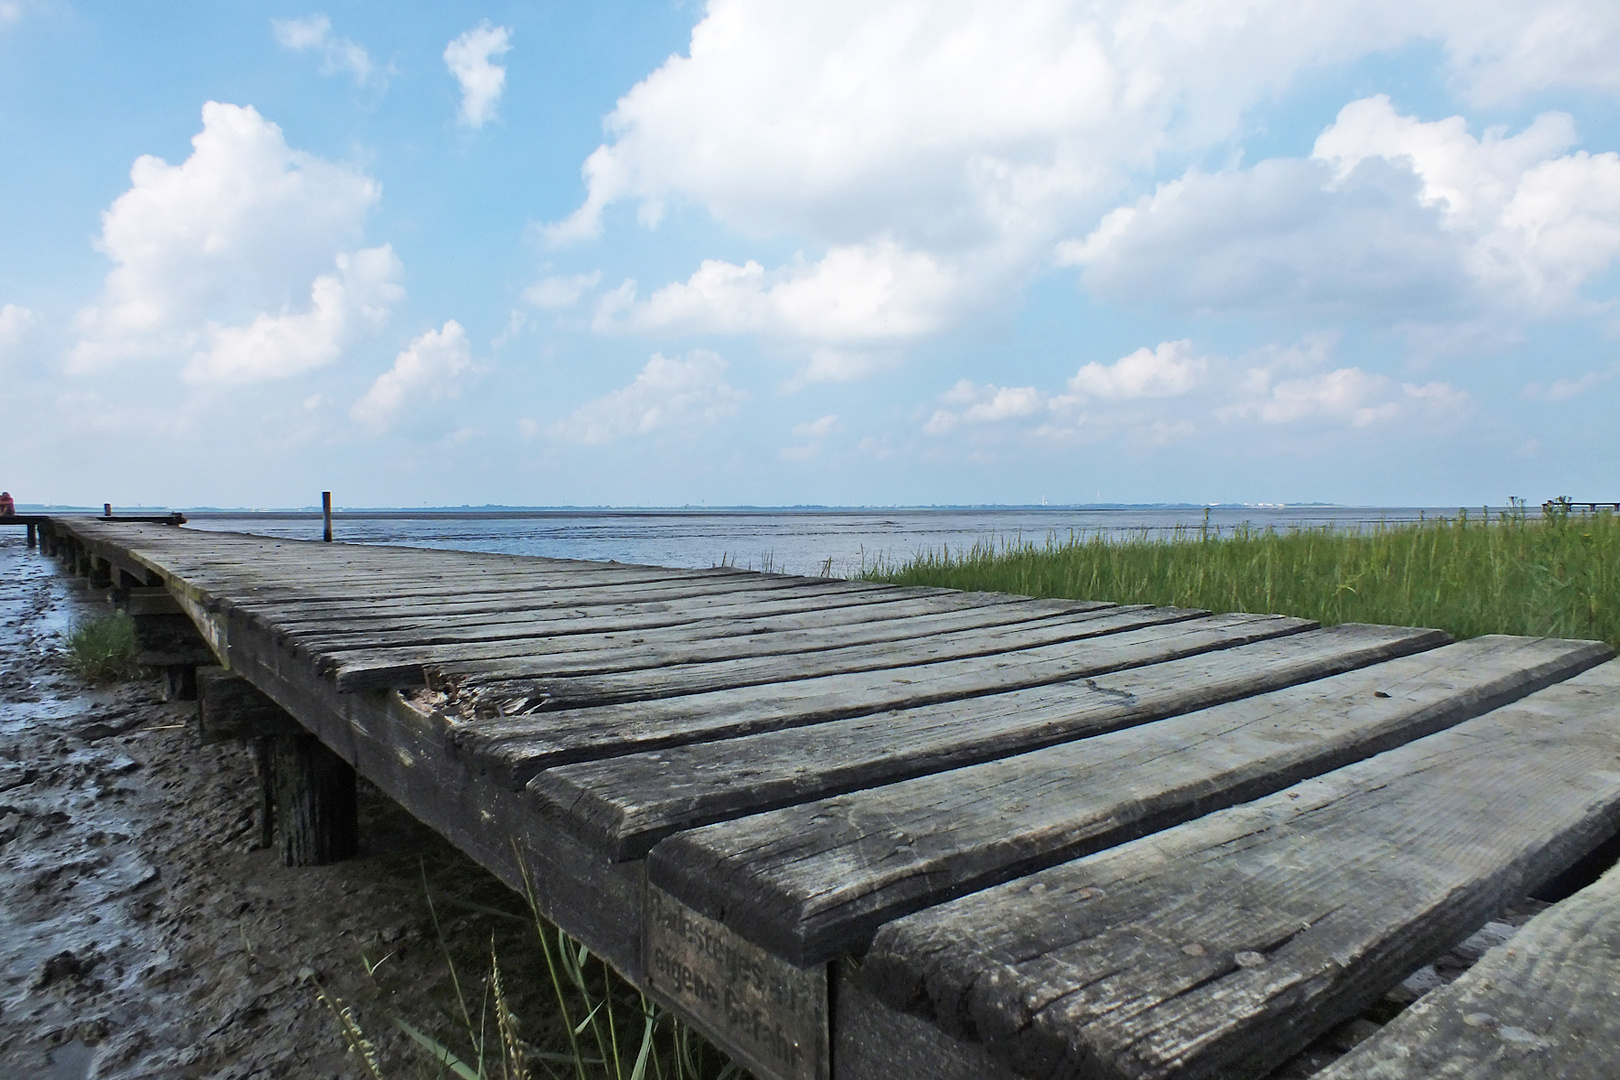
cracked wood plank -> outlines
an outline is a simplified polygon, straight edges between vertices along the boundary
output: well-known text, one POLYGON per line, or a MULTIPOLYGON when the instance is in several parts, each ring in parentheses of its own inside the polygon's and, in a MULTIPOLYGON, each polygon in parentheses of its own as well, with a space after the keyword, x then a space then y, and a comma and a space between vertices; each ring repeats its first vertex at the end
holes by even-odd
POLYGON ((1507 942, 1488 951, 1477 964, 1450 985, 1430 991, 1381 1030, 1317 1076, 1314 1080, 1609 1080, 1620 1075, 1620 994, 1615 975, 1620 969, 1620 868, 1615 868, 1593 884, 1536 916, 1507 942))
MULTIPOLYGON (((739 645, 762 650, 769 644, 778 652, 811 652, 879 641, 898 641, 963 631, 1073 618, 1089 612, 1115 609, 1115 605, 1081 602, 1065 605, 1057 616, 1044 604, 996 594, 962 594, 976 599, 949 605, 939 603, 939 598, 912 599, 854 594, 869 603, 828 607, 821 599, 784 619, 750 617, 754 606, 740 607, 732 618, 707 617, 701 625, 674 626, 656 636, 657 644, 680 644, 692 651, 692 662, 733 657, 739 645), (729 638, 745 638, 749 641, 723 641, 729 638), (851 639, 852 633, 869 635, 851 639)), ((300 646, 313 652, 350 638, 372 648, 451 644, 550 634, 556 620, 500 610, 481 615, 419 618, 415 625, 364 630, 345 623, 320 629, 321 640, 312 633, 295 636, 300 646)), ((561 644, 571 652, 612 651, 624 647, 627 637, 607 632, 561 644)))
MULTIPOLYGON (((1166 661, 1174 642, 1161 640, 1156 664, 1149 643, 1140 647, 1140 666, 1087 676, 1085 649, 1106 644, 1109 639, 1074 645, 1073 678, 1059 683, 729 739, 692 744, 548 769, 529 782, 528 791, 560 813, 570 828, 619 857, 632 858, 675 831, 1067 742, 1315 679, 1444 644, 1448 639, 1441 631, 1349 625, 1261 640, 1166 661)), ((917 685, 932 689, 937 681, 923 677, 917 685)), ((656 851, 648 873, 658 873, 656 851)))
POLYGON ((1108 609, 1027 625, 977 627, 934 635, 920 634, 847 645, 856 632, 839 631, 842 646, 828 634, 825 649, 809 648, 815 639, 793 631, 794 618, 783 618, 775 647, 751 656, 750 640, 682 646, 667 644, 659 634, 632 646, 584 657, 551 656, 551 675, 520 680, 511 693, 539 701, 550 711, 617 702, 650 700, 769 684, 782 684, 828 676, 930 665, 930 673, 950 679, 968 663, 1029 665, 1034 671, 1045 661, 1065 654, 1072 643, 1151 627, 1210 618, 1207 613, 1189 609, 1133 607, 1108 609), (963 667, 946 666, 950 661, 962 661, 963 667))
POLYGON ((1508 901, 1570 865, 1620 827, 1620 661, 1611 661, 1511 705, 1256 801, 897 920, 879 930, 861 973, 864 984, 893 1007, 928 1014, 943 1030, 975 1040, 1022 1075, 1109 1078, 1261 1077, 1334 1025, 1365 1008, 1413 967, 1460 940, 1508 901))
POLYGON ((1482 638, 1081 741, 681 832, 659 844, 650 863, 650 880, 691 908, 723 919, 727 928, 799 965, 862 947, 879 925, 897 916, 1262 795, 1471 718, 1575 675, 1614 656, 1605 643, 1499 636, 1482 638))
MULTIPOLYGON (((1017 664, 971 660, 882 671, 861 672, 653 700, 518 715, 457 725, 452 732, 453 743, 491 773, 519 786, 542 769, 574 762, 838 721, 930 705, 968 715, 979 707, 966 704, 973 698, 1067 680, 1302 632, 1311 623, 1274 617, 1216 616, 1113 634, 1070 644, 1059 658, 1021 668, 1017 664)), ((953 714, 938 711, 927 715, 936 718, 953 714)))

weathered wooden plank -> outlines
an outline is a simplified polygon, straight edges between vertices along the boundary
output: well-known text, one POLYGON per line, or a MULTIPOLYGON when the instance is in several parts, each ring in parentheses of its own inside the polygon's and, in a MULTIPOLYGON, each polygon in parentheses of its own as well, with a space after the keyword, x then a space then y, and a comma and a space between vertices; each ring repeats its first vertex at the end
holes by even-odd
MULTIPOLYGON (((352 595, 339 598, 282 598, 264 602, 250 595, 220 590, 222 599, 238 609, 271 618, 290 631, 307 632, 366 613, 373 619, 419 614, 438 605, 453 605, 446 614, 601 607, 693 603, 743 603, 751 597, 762 600, 815 596, 836 600, 895 595, 890 587, 808 579, 778 579, 761 582, 746 579, 727 579, 715 582, 687 582, 570 589, 545 586, 498 591, 447 589, 438 593, 406 597, 352 595)), ((911 596, 927 596, 930 591, 910 590, 911 596)))
POLYGON ((982 1046, 948 1036, 934 1025, 914 1015, 895 1010, 862 987, 857 968, 847 960, 832 965, 833 984, 832 999, 835 1012, 832 1033, 835 1080, 1020 1080, 1017 1074, 988 1054, 982 1046))
MULTIPOLYGON (((545 619, 550 609, 569 609, 566 596, 554 588, 517 593, 484 594, 464 593, 448 599, 419 598, 399 603, 386 599, 359 605, 347 602, 309 607, 240 605, 245 610, 272 617, 289 631, 306 634, 325 632, 337 637, 417 628, 459 629, 545 619)), ((821 593, 821 602, 832 608, 870 603, 901 603, 926 604, 951 594, 940 592, 917 594, 876 587, 864 590, 841 590, 831 594, 821 593)), ((999 603, 1018 602, 1020 598, 997 594, 963 594, 1004 596, 999 603)))
POLYGON ((1052 606, 1008 598, 1003 603, 940 604, 937 599, 892 601, 830 607, 818 604, 805 611, 780 611, 775 617, 742 610, 730 618, 711 615, 702 620, 659 628, 654 636, 642 631, 600 630, 590 633, 549 633, 545 654, 535 653, 532 661, 479 661, 431 666, 428 674, 435 685, 452 681, 458 686, 485 685, 551 673, 554 656, 611 655, 655 640, 665 650, 685 650, 694 660, 817 651, 857 644, 872 645, 977 629, 1034 625, 1088 617, 1088 613, 1115 610, 1117 605, 1082 602, 1064 606, 1054 615, 1052 606))
POLYGON ((308 594, 312 588, 335 587, 334 599, 342 599, 357 591, 388 595, 433 595, 444 590, 443 582, 464 589, 481 582, 494 589, 510 588, 517 581, 532 589, 550 583, 555 587, 570 588, 623 584, 741 579, 799 580, 783 575, 758 574, 732 568, 680 569, 373 545, 329 545, 295 541, 273 541, 225 533, 188 533, 169 529, 170 534, 136 538, 116 535, 88 541, 99 550, 124 553, 131 558, 160 559, 169 571, 202 588, 229 587, 273 598, 308 594), (411 575, 413 565, 431 569, 424 578, 411 575))
POLYGON ((548 769, 529 782, 528 790, 561 813, 591 841, 628 856, 681 829, 954 768, 1079 739, 1315 679, 1436 646, 1448 640, 1442 633, 1346 624, 1338 627, 1281 637, 1052 685, 711 742, 705 742, 548 769))
POLYGON ((556 656, 552 675, 523 681, 522 696, 542 699, 547 710, 616 702, 648 700, 869 671, 927 666, 942 678, 952 678, 956 669, 945 667, 948 662, 1028 666, 1033 670, 1049 660, 1065 657, 1074 642, 1208 617, 1207 613, 1189 609, 1135 607, 1101 611, 1028 625, 970 630, 888 642, 877 648, 867 643, 795 651, 780 647, 758 656, 746 648, 670 648, 654 637, 629 650, 593 657, 556 656))
POLYGON ((736 578, 572 583, 517 575, 456 578, 436 576, 430 565, 408 564, 394 569, 397 573, 433 575, 413 587, 393 585, 390 576, 380 573, 366 582, 332 583, 289 577, 296 587, 276 589, 185 577, 190 584, 210 592, 244 610, 271 613, 289 625, 345 619, 361 611, 375 609, 369 617, 382 618, 396 613, 426 610, 441 602, 479 603, 492 612, 526 600, 542 600, 547 604, 622 602, 648 602, 708 592, 740 591, 751 587, 767 590, 792 587, 794 583, 740 581, 736 578))
POLYGON ((574 840, 522 796, 492 783, 447 754, 443 724, 408 707, 396 693, 380 691, 340 696, 326 681, 310 678, 307 664, 285 653, 252 623, 227 617, 232 665, 396 802, 519 892, 524 891, 526 875, 540 910, 634 981, 641 981, 642 874, 640 865, 614 864, 574 840))
POLYGON ((139 537, 113 537, 104 541, 131 550, 158 554, 174 571, 201 581, 211 577, 276 585, 291 572, 311 574, 318 579, 364 581, 410 565, 432 563, 450 575, 491 575, 560 576, 577 573, 596 580, 629 579, 667 579, 759 575, 733 567, 683 568, 659 567, 604 561, 591 561, 375 544, 318 544, 308 541, 278 540, 215 532, 174 531, 172 535, 150 534, 139 537))
POLYGON ((1617 867, 1590 886, 1536 916, 1504 944, 1494 948, 1452 984, 1431 991, 1345 1057, 1317 1075, 1316 1080, 1614 1080, 1620 1070, 1620 872, 1617 867))
MULTIPOLYGON (((809 653, 855 646, 872 647, 977 631, 992 632, 1081 623, 1113 613, 1148 609, 1093 602, 1053 604, 1009 598, 1007 603, 966 606, 944 610, 932 598, 924 602, 901 601, 893 605, 871 605, 832 612, 821 609, 772 617, 715 618, 658 630, 655 635, 634 631, 552 638, 550 654, 433 665, 427 669, 431 685, 454 687, 460 696, 473 694, 494 704, 533 697, 535 677, 555 674, 559 661, 590 660, 597 652, 612 660, 627 644, 639 649, 656 640, 660 650, 689 662, 809 653)), ((511 710, 492 706, 487 715, 504 715, 511 710)), ((1186 619, 1209 613, 1186 610, 1186 619)))
MULTIPOLYGON (((544 657, 552 670, 546 677, 526 679, 511 695, 542 703, 545 709, 562 709, 614 702, 646 700, 849 673, 999 656, 1035 666, 1056 655, 1062 645, 1104 635, 1195 619, 1205 613, 1175 608, 1110 609, 1013 628, 986 628, 894 641, 877 648, 868 643, 794 651, 791 617, 780 620, 790 628, 764 655, 753 654, 746 641, 684 646, 665 644, 661 634, 626 640, 620 648, 585 655, 552 652, 546 639, 506 641, 497 646, 514 655, 544 657)), ((434 670, 469 651, 479 660, 491 642, 466 645, 423 646, 410 650, 380 650, 365 661, 351 663, 345 655, 323 657, 323 665, 332 664, 340 691, 366 685, 374 655, 393 655, 400 660, 427 655, 417 663, 434 670)), ((953 674, 941 668, 942 678, 953 674)))
MULTIPOLYGON (((834 675, 779 684, 551 712, 525 713, 455 725, 451 734, 455 745, 476 758, 481 768, 509 783, 520 784, 540 770, 568 763, 813 725, 823 725, 881 713, 861 729, 874 732, 911 722, 950 727, 955 717, 993 716, 1051 702, 1073 704, 1075 694, 1091 693, 1088 685, 1041 695, 1030 688, 1304 632, 1309 623, 1272 617, 1226 615, 1144 628, 1073 643, 1061 658, 1027 666, 978 661, 947 661, 945 665, 834 675), (972 704, 969 699, 999 694, 1004 705, 972 704), (940 708, 914 715, 896 712, 932 705, 940 708), (1025 696, 1014 698, 1008 692, 1023 688, 1025 696)), ((654 771, 667 768, 659 755, 654 771)), ((1090 701, 1109 698, 1100 691, 1090 701)))
MULTIPOLYGON (((730 597, 701 597, 681 602, 558 609, 550 632, 520 637, 506 637, 449 644, 373 649, 358 647, 312 649, 294 641, 288 643, 302 655, 312 656, 319 672, 332 678, 344 693, 375 688, 404 688, 426 685, 429 670, 444 674, 484 668, 510 676, 539 667, 553 667, 551 638, 572 633, 623 633, 660 630, 669 627, 698 628, 699 624, 758 615, 774 609, 780 617, 792 616, 791 607, 821 609, 806 621, 815 624, 836 624, 846 617, 857 622, 864 616, 860 611, 839 612, 885 599, 876 595, 836 609, 818 594, 806 592, 776 604, 756 598, 738 601, 730 597)), ((1002 605, 1002 601, 978 593, 939 598, 933 608, 941 612, 1002 605)), ((284 632, 277 638, 289 640, 284 632)))
POLYGON ((930 1014, 945 1031, 966 1034, 1024 1075, 1088 1077, 1258 1077, 1373 1000, 1419 962, 1460 940, 1509 900, 1563 869, 1620 827, 1620 662, 1612 661, 1484 716, 1232 809, 897 920, 879 931, 862 970, 863 982, 892 1006, 930 1014))
MULTIPOLYGON (((379 687, 419 687, 426 682, 426 669, 442 670, 447 665, 489 661, 525 661, 525 665, 533 664, 533 656, 549 656, 548 644, 542 635, 479 641, 460 641, 450 644, 414 644, 405 648, 371 649, 345 644, 345 648, 302 649, 316 658, 317 669, 333 678, 345 693, 379 687)), ((703 596, 660 605, 659 617, 677 625, 722 617, 728 612, 744 614, 742 607, 757 608, 758 598, 741 604, 728 596, 703 596)), ((627 628, 647 610, 632 606, 580 610, 581 616, 617 620, 597 627, 627 628)), ((943 611, 965 603, 974 606, 972 599, 951 599, 940 604, 943 611)))
MULTIPOLYGON (((109 524, 93 519, 81 518, 62 521, 83 543, 106 542, 131 550, 150 550, 162 553, 176 569, 188 563, 193 567, 243 562, 242 556, 250 554, 258 557, 251 565, 243 564, 243 570, 251 574, 256 567, 278 562, 307 566, 308 553, 318 550, 322 567, 362 566, 385 568, 390 562, 389 551, 399 551, 440 558, 444 565, 511 567, 539 565, 639 569, 633 564, 552 558, 457 549, 345 543, 332 543, 213 530, 164 528, 122 523, 109 524)), ((668 572, 671 568, 651 568, 668 572)))
POLYGON ((878 926, 900 915, 1265 794, 1489 711, 1610 659, 1614 651, 1603 643, 1534 638, 1486 637, 1085 740, 699 828, 663 840, 649 861, 649 881, 690 907, 723 920, 729 928, 797 965, 818 962, 863 946, 878 926))
MULTIPOLYGON (((827 606, 820 594, 792 621, 774 627, 768 619, 747 617, 753 606, 739 606, 734 618, 721 620, 710 615, 702 632, 676 626, 658 637, 659 641, 707 642, 719 637, 762 636, 790 631, 801 635, 822 632, 830 643, 822 648, 838 647, 839 633, 853 622, 885 621, 896 640, 906 635, 899 628, 915 624, 917 636, 1050 618, 1053 614, 1043 606, 1001 594, 961 594, 982 597, 985 602, 945 607, 934 597, 914 599, 884 597, 881 593, 841 595, 840 600, 857 599, 861 602, 827 606), (876 604, 890 606, 866 614, 858 609, 876 604)), ((498 608, 487 612, 433 618, 427 610, 407 622, 381 626, 356 625, 348 620, 294 630, 288 639, 313 652, 353 643, 375 648, 459 643, 552 634, 558 620, 555 612, 514 612, 498 608)), ((626 637, 609 632, 566 643, 570 651, 610 650, 621 646, 626 637)), ((1075 602, 1064 607, 1063 615, 1116 607, 1098 602, 1075 602)), ((804 650, 813 652, 818 646, 814 637, 805 638, 804 650)), ((868 627, 868 633, 882 633, 885 627, 868 627)))
MULTIPOLYGON (((585 616, 644 613, 677 614, 689 619, 706 615, 711 609, 724 608, 741 612, 761 603, 812 602, 816 605, 873 602, 888 599, 881 587, 848 590, 817 581, 798 583, 771 583, 771 588, 752 588, 748 582, 728 582, 718 586, 698 585, 652 591, 629 590, 548 596, 549 603, 530 607, 527 619, 543 632, 540 623, 585 616)), ((348 652, 386 652, 390 642, 369 645, 370 635, 332 632, 334 621, 349 622, 342 614, 322 614, 319 619, 296 618, 297 613, 229 601, 232 607, 273 620, 287 638, 308 651, 337 654, 348 652)), ((496 596, 479 599, 486 612, 512 612, 506 598, 496 596)), ((1006 599, 990 599, 988 594, 965 594, 980 597, 979 604, 1006 603, 1006 599)), ((403 642, 413 648, 424 643, 420 640, 403 642)), ((490 639, 466 638, 470 641, 490 639)))
POLYGON ((545 600, 545 606, 557 608, 647 604, 713 603, 725 596, 736 602, 756 598, 878 592, 883 585, 858 585, 830 580, 732 576, 727 578, 638 583, 601 584, 584 587, 557 586, 515 576, 504 582, 438 580, 407 595, 388 587, 386 582, 373 582, 369 587, 345 586, 343 592, 324 596, 311 589, 272 596, 227 584, 214 585, 187 578, 192 584, 205 587, 235 608, 272 617, 290 630, 305 622, 314 630, 334 619, 344 619, 363 607, 383 604, 382 610, 413 610, 447 601, 480 603, 486 610, 501 610, 520 597, 545 600))
MULTIPOLYGON (((353 628, 360 634, 370 627, 382 627, 403 622, 417 626, 435 611, 447 616, 478 616, 500 611, 518 617, 590 618, 593 610, 587 605, 558 603, 563 598, 548 590, 501 594, 468 594, 447 598, 419 598, 397 603, 391 601, 324 603, 310 609, 224 600, 218 602, 270 622, 286 634, 339 625, 353 628)), ((893 591, 876 589, 830 593, 776 593, 771 600, 732 603, 735 610, 774 610, 770 605, 781 605, 784 610, 807 611, 820 607, 833 608, 910 600, 950 604, 952 595, 983 596, 987 594, 954 594, 947 590, 927 591, 919 590, 893 591)), ((655 614, 669 612, 669 605, 649 601, 639 606, 655 614)))
POLYGON ((811 597, 789 601, 717 606, 696 614, 667 608, 649 613, 558 612, 543 635, 511 640, 512 646, 489 650, 513 655, 425 663, 412 651, 403 649, 393 662, 373 668, 355 668, 349 679, 355 681, 383 679, 382 671, 424 669, 436 686, 529 678, 554 671, 559 654, 623 651, 653 640, 673 646, 684 641, 742 648, 741 639, 759 638, 766 648, 772 639, 846 631, 852 634, 901 635, 907 622, 923 619, 920 629, 926 634, 929 622, 922 612, 968 624, 991 625, 1031 621, 1049 616, 1054 607, 1026 608, 1021 604, 979 602, 975 593, 917 601, 873 597, 842 604, 811 597), (891 610, 897 606, 914 612, 911 619, 896 617, 891 610))
MULTIPOLYGON (((426 595, 399 601, 394 594, 408 590, 413 577, 434 578, 439 558, 463 554, 405 549, 407 558, 427 562, 402 588, 392 576, 367 577, 368 588, 311 602, 309 594, 286 590, 287 572, 279 569, 264 580, 275 583, 261 588, 242 585, 243 552, 230 551, 208 563, 220 576, 215 581, 172 559, 153 561, 158 552, 131 553, 155 571, 160 563, 178 591, 206 597, 216 610, 234 602, 238 607, 272 617, 289 629, 307 621, 316 626, 338 620, 363 628, 369 621, 419 617, 424 613, 487 613, 495 606, 511 611, 554 606, 554 600, 548 595, 559 582, 566 589, 570 580, 585 580, 594 570, 564 575, 541 575, 554 581, 517 592, 462 593, 447 601, 444 587, 434 584, 425 585, 426 595), (211 588, 224 590, 218 596, 211 588)), ((901 599, 952 596, 951 590, 891 586, 756 574, 725 567, 707 571, 674 571, 657 568, 626 567, 627 571, 652 573, 654 577, 673 575, 683 581, 714 576, 757 583, 763 579, 859 595, 863 600, 852 600, 841 595, 828 601, 826 606, 860 602, 869 597, 883 603, 901 599)), ((306 563, 311 556, 324 561, 335 545, 306 545, 298 556, 306 563)), ((567 561, 500 557, 520 563, 568 566, 567 561)), ((216 538, 230 534, 205 534, 211 546, 216 538)), ((598 568, 609 564, 581 564, 584 568, 598 568)), ((409 569, 395 564, 393 570, 409 569)), ((803 607, 814 606, 801 599, 803 607)))

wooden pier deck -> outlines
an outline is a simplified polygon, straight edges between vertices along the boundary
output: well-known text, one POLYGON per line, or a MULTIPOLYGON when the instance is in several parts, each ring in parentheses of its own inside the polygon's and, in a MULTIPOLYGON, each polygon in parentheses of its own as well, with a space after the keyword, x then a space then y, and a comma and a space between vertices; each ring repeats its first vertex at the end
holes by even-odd
POLYGON ((528 885, 547 915, 758 1073, 774 1079, 1261 1077, 1489 919, 1505 903, 1564 871, 1620 829, 1620 663, 1603 643, 1498 636, 1454 643, 1439 631, 1054 600, 713 569, 685 570, 446 551, 290 541, 142 524, 53 517, 42 526, 41 544, 141 611, 183 613, 212 654, 157 656, 175 666, 212 661, 244 678, 364 776, 517 889, 528 885))

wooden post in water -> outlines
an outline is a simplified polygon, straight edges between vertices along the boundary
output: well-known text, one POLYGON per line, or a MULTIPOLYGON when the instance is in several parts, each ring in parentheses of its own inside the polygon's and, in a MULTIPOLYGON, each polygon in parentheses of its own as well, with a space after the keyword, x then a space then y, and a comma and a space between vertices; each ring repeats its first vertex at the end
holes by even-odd
POLYGON ((318 866, 349 858, 358 853, 358 832, 356 774, 352 766, 332 752, 312 734, 275 736, 273 768, 276 824, 285 866, 318 866))
POLYGON ((333 538, 332 525, 332 517, 331 494, 328 490, 322 493, 322 501, 324 528, 323 538, 325 542, 331 542, 333 538))
POLYGON ((31 521, 26 524, 26 547, 30 549, 35 548, 37 539, 37 527, 35 523, 31 521))

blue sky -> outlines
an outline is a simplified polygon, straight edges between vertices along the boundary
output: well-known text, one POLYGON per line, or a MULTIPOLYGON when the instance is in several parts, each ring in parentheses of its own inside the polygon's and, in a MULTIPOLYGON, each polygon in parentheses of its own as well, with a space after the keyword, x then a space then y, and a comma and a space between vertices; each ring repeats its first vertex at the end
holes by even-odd
POLYGON ((381 5, 127 4, 0 0, 0 483, 24 502, 302 506, 330 488, 340 504, 710 505, 1288 501, 1445 505, 1620 497, 1620 64, 1620 11, 1613 3, 1476 0, 821 3, 381 5))

